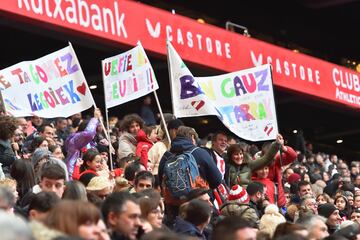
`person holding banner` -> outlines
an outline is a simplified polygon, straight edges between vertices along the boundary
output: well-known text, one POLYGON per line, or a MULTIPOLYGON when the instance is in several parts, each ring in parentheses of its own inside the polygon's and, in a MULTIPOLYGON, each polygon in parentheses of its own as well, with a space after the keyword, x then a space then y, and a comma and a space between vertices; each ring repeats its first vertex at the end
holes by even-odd
POLYGON ((137 114, 131 114, 124 116, 124 117, 121 123, 120 129, 122 132, 119 139, 118 150, 118 160, 127 157, 132 154, 133 155, 137 154, 136 153, 136 149, 137 143, 136 137, 139 130, 143 128, 144 124, 144 122, 142 118, 137 114))
POLYGON ((70 180, 71 179, 74 169, 75 164, 77 160, 80 156, 81 150, 84 147, 92 141, 96 134, 96 130, 99 123, 101 117, 101 113, 99 109, 95 109, 93 118, 89 120, 85 120, 80 124, 76 133, 72 133, 67 139, 65 143, 65 148, 67 153, 67 157, 65 161, 66 162, 69 175, 70 180))
POLYGON ((18 127, 18 123, 17 119, 9 116, 0 116, 0 163, 2 164, 2 168, 5 174, 9 174, 10 172, 10 168, 12 164, 16 159, 16 156, 12 146, 10 140, 14 135, 15 131, 18 127))
POLYGON ((282 147, 284 143, 283 137, 279 134, 278 134, 275 141, 271 144, 269 151, 263 156, 252 160, 248 153, 244 153, 240 145, 238 144, 232 145, 228 148, 227 152, 227 156, 229 160, 229 162, 226 167, 225 176, 225 180, 228 186, 231 187, 237 184, 241 186, 247 186, 251 182, 251 178, 252 172, 266 165, 273 160, 280 147, 282 147))

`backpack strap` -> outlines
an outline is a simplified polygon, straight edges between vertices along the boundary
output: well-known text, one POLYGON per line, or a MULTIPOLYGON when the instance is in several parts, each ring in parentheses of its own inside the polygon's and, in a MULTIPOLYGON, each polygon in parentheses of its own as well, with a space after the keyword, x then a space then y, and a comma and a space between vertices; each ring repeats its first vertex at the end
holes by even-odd
POLYGON ((200 148, 201 147, 196 147, 192 149, 189 153, 191 154, 196 150, 200 148))

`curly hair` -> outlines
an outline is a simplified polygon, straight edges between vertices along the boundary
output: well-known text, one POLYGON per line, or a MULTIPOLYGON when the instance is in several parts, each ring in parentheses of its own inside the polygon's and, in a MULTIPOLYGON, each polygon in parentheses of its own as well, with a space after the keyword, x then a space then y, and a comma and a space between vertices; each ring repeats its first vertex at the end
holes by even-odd
POLYGON ((142 130, 143 126, 144 126, 144 122, 142 118, 137 114, 129 114, 125 116, 124 117, 122 121, 121 120, 120 129, 122 131, 128 131, 130 127, 133 122, 137 122, 142 130))
POLYGON ((0 116, 0 139, 5 141, 9 139, 13 136, 14 132, 18 127, 19 124, 17 119, 13 117, 9 116, 0 116))

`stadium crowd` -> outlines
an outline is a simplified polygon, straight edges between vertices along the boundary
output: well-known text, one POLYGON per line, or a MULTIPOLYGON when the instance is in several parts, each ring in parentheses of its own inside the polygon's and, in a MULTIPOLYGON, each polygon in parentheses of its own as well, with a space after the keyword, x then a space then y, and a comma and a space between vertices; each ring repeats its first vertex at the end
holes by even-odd
POLYGON ((166 125, 160 124, 150 109, 145 107, 137 114, 128 114, 121 119, 109 117, 109 138, 100 123, 103 117, 99 109, 94 110, 93 116, 74 115, 68 118, 45 119, 35 116, 24 118, 16 118, 2 114, 0 121, 0 239, 6 240, 19 239, 29 240, 64 239, 106 240, 129 239, 205 239, 209 240, 300 239, 360 239, 360 162, 346 162, 334 154, 314 153, 309 143, 301 150, 287 144, 280 133, 274 141, 264 142, 260 149, 255 145, 221 132, 210 133, 201 140, 195 130, 170 114, 164 114, 166 125))

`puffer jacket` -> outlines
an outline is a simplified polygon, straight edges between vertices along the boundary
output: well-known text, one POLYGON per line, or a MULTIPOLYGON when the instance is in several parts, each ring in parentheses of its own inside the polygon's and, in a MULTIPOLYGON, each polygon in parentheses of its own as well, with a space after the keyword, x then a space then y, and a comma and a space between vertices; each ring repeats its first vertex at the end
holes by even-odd
POLYGON ((237 165, 230 160, 226 167, 225 175, 224 179, 230 188, 237 184, 241 186, 245 187, 251 182, 251 178, 252 172, 264 166, 265 166, 273 160, 279 148, 279 144, 273 142, 268 152, 263 156, 254 160, 253 161, 248 154, 244 154, 244 159, 243 164, 237 165))
POLYGON ((259 219, 254 209, 249 206, 251 205, 244 203, 240 203, 235 200, 236 201, 229 201, 225 203, 220 207, 220 214, 226 217, 233 216, 238 216, 246 220, 254 222, 259 225, 259 219))

